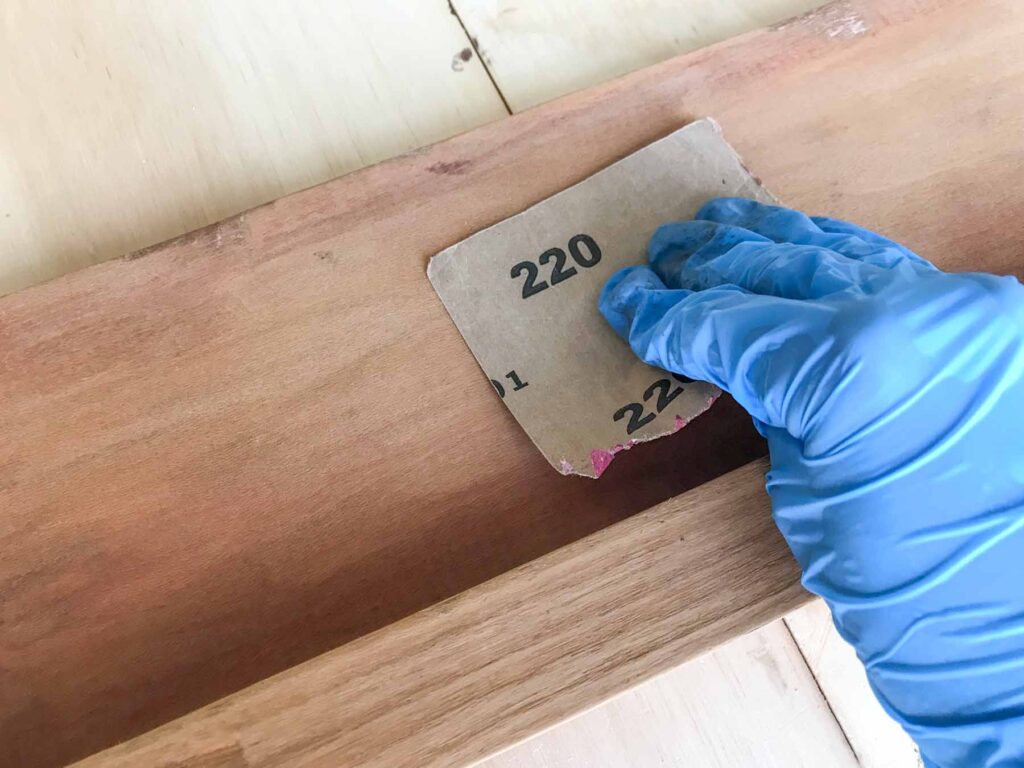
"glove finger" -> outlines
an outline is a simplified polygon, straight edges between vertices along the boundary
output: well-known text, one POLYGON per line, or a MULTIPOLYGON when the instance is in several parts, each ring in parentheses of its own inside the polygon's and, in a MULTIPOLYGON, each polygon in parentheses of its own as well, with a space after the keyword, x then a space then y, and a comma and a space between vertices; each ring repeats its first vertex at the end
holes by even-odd
POLYGON ((699 290, 732 284, 754 293, 793 299, 816 299, 843 291, 872 292, 892 279, 892 273, 866 262, 850 259, 827 249, 809 245, 778 244, 765 237, 738 227, 703 221, 694 221, 663 226, 656 231, 649 244, 650 265, 668 288, 699 290))
POLYGON ((891 249, 909 261, 933 271, 937 271, 933 264, 899 243, 892 240, 882 235, 854 224, 838 219, 821 216, 811 216, 811 221, 826 234, 852 237, 863 243, 885 249, 891 249))
POLYGON ((666 286, 654 271, 644 266, 636 266, 618 270, 605 284, 599 297, 599 310, 618 335, 628 339, 628 334, 638 307, 643 300, 666 293, 666 286))
POLYGON ((823 217, 814 218, 793 209, 765 204, 742 198, 719 198, 709 202, 699 210, 696 218, 741 227, 764 236, 778 243, 792 243, 827 248, 848 257, 888 269, 897 268, 906 269, 903 265, 908 262, 911 266, 910 272, 936 271, 931 264, 897 243, 855 225, 823 217))
POLYGON ((663 225, 656 230, 648 242, 648 258, 651 267, 669 288, 690 288, 679 283, 679 276, 687 265, 694 268, 716 259, 740 244, 748 242, 772 244, 768 238, 738 227, 705 221, 693 220, 663 225))
POLYGON ((761 203, 754 200, 743 198, 717 198, 706 203, 696 214, 697 219, 740 227, 757 233, 777 243, 792 243, 821 245, 816 239, 826 234, 807 215, 793 209, 761 203))
POLYGON ((711 382, 730 393, 756 420, 771 427, 785 427, 784 409, 795 380, 814 372, 802 362, 812 359, 828 326, 832 310, 821 304, 752 294, 737 286, 719 286, 701 292, 656 287, 660 281, 645 268, 632 268, 616 274, 601 293, 600 308, 616 330, 628 340, 636 355, 649 364, 699 380, 711 382))

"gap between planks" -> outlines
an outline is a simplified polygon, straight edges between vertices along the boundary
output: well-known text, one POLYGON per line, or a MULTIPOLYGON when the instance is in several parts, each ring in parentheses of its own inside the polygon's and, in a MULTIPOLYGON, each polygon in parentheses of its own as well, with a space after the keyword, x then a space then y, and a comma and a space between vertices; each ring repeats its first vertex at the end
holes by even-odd
POLYGON ((501 101, 508 114, 512 115, 513 111, 508 101, 497 82, 487 59, 483 54, 480 48, 478 39, 470 32, 454 5, 453 0, 448 0, 448 8, 450 12, 455 18, 462 29, 471 47, 479 61, 490 82, 501 101))

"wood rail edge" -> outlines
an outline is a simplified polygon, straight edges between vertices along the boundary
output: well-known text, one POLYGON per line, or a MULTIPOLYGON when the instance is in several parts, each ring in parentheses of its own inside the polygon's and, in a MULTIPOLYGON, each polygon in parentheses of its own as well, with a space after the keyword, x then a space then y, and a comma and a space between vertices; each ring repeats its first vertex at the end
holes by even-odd
POLYGON ((304 765, 417 766, 462 764, 483 758, 800 605, 810 597, 800 588, 798 568, 772 522, 762 479, 768 463, 761 459, 456 596, 83 761, 78 766, 261 766, 304 765))

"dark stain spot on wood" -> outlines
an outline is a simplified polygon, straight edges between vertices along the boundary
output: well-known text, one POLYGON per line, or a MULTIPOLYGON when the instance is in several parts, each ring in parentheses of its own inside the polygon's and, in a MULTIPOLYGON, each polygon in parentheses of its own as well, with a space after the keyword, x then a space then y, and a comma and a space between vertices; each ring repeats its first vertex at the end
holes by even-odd
POLYGON ((461 175, 465 173, 473 163, 469 160, 459 160, 448 162, 441 161, 428 166, 427 170, 432 173, 446 175, 461 175))
POLYGON ((453 56, 451 66, 453 71, 460 72, 464 70, 464 65, 472 59, 474 54, 473 48, 469 47, 465 47, 453 56))
POLYGON ((337 258, 333 252, 324 250, 314 252, 314 256, 321 261, 331 264, 337 264, 337 258))

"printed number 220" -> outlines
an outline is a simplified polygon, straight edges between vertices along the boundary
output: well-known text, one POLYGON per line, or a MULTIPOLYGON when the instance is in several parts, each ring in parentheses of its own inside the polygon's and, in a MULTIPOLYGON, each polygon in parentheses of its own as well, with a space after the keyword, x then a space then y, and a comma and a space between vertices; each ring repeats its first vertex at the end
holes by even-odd
MULTIPOLYGON (((626 434, 631 434, 655 419, 656 415, 660 413, 676 398, 685 391, 682 386, 672 389, 672 380, 665 378, 655 382, 643 393, 643 402, 648 402, 657 395, 653 413, 645 413, 645 407, 640 403, 630 403, 618 409, 613 415, 613 421, 619 421, 629 415, 626 430, 626 434)), ((693 379, 674 374, 671 377, 682 384, 692 383, 693 379)))
MULTIPOLYGON (((526 299, 579 274, 573 265, 566 268, 567 254, 562 248, 551 248, 542 253, 538 258, 539 265, 546 265, 554 260, 549 283, 545 281, 537 281, 539 274, 539 267, 531 261, 520 262, 511 267, 510 275, 512 279, 516 279, 525 272, 525 281, 522 288, 522 298, 526 299)), ((568 251, 576 265, 583 268, 593 267, 600 262, 602 255, 601 251, 595 240, 587 234, 579 234, 572 237, 568 244, 568 251), (583 253, 581 246, 586 248, 587 254, 583 253)))

